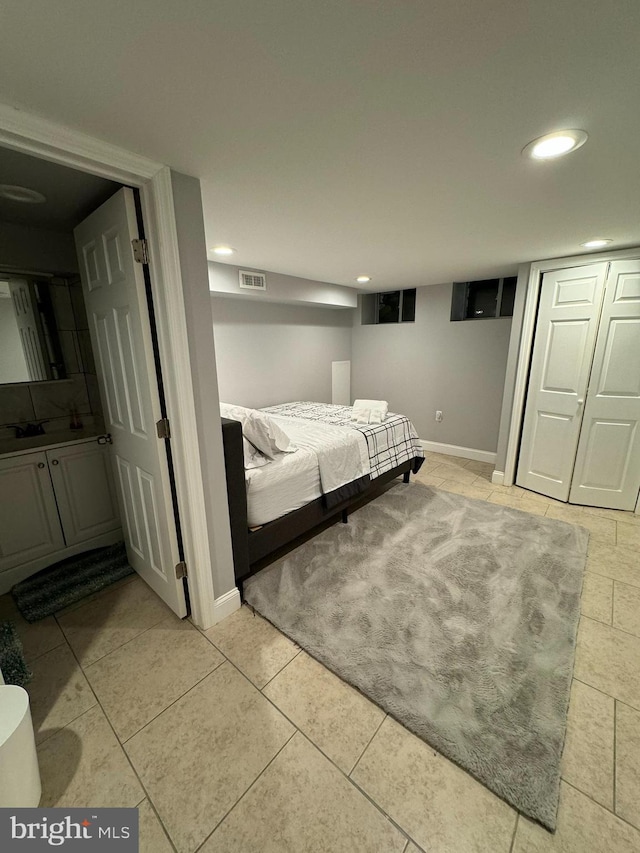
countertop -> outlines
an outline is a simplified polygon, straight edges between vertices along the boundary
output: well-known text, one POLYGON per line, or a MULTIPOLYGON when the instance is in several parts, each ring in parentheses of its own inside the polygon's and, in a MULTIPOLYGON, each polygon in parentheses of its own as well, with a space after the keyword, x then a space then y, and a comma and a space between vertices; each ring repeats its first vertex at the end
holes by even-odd
POLYGON ((85 442, 103 435, 90 428, 78 430, 63 430, 29 437, 0 439, 0 457, 11 455, 19 455, 43 448, 53 448, 69 444, 85 442))

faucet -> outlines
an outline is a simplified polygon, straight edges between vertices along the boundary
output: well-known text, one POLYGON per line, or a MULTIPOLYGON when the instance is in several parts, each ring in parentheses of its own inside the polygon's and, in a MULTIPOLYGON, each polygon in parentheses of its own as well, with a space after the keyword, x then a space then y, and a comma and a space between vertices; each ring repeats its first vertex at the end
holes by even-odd
POLYGON ((50 422, 47 420, 36 423, 28 423, 24 426, 18 425, 10 425, 15 431, 15 438, 23 438, 41 435, 45 435, 45 431, 43 427, 44 424, 50 422))

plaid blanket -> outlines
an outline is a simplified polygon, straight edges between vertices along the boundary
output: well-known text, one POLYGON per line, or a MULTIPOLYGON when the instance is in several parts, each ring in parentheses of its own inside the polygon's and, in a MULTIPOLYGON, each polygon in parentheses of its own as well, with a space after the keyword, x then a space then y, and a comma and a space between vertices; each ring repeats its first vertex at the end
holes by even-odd
POLYGON ((312 402, 293 402, 264 408, 262 411, 281 417, 289 417, 299 419, 317 421, 356 430, 362 433, 366 439, 370 462, 370 477, 373 479, 409 460, 415 460, 413 471, 417 473, 424 458, 424 452, 412 423, 404 416, 389 412, 382 424, 357 424, 351 420, 352 407, 312 402))

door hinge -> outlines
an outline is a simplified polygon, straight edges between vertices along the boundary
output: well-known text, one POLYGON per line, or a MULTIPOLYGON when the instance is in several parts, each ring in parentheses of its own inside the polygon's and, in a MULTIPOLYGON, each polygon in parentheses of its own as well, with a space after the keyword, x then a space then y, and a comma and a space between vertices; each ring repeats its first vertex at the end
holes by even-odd
POLYGON ((170 426, 169 419, 165 417, 156 422, 157 435, 159 439, 170 439, 170 426))
POLYGON ((131 241, 133 250, 134 260, 138 263, 148 265, 149 261, 148 245, 146 239, 135 239, 131 241))
POLYGON ((176 564, 175 569, 177 579, 181 579, 186 578, 188 574, 187 571, 187 565, 185 561, 181 561, 176 564))

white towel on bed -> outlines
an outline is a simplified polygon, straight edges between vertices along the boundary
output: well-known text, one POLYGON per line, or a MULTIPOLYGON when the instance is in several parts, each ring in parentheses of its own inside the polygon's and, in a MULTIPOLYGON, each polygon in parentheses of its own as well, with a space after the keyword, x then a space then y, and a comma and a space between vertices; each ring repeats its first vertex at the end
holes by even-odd
POLYGON ((370 423, 374 424, 383 422, 388 414, 388 401, 358 399, 354 401, 351 419, 359 423, 370 423))

